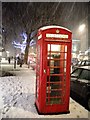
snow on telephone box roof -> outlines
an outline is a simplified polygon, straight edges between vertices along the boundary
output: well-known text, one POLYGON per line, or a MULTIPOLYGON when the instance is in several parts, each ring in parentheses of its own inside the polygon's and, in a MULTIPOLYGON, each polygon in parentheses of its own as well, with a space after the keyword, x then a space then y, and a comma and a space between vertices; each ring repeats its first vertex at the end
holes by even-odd
MULTIPOLYGON (((64 39, 67 39, 68 40, 68 42, 71 41, 71 37, 72 35, 71 34, 73 33, 68 29, 64 27, 61 27, 62 26, 50 25, 50 26, 44 26, 44 27, 39 28, 39 30, 38 30, 38 40, 41 39, 43 35, 47 39, 47 38, 63 39, 64 40, 64 39), (61 29, 61 31, 63 31, 63 32, 60 32, 60 29, 61 29), (53 31, 55 29, 56 32, 53 31), (51 32, 48 31, 49 29, 51 32), (43 34, 43 33, 45 33, 43 34), (51 30, 52 29, 52 30, 51 30), (45 32, 44 31, 45 31, 45 32), (47 32, 46 31, 47 31, 47 32)), ((54 40, 54 39, 51 39, 54 40)))
POLYGON ((61 26, 52 25, 50 26, 45 26, 40 28, 39 30, 44 30, 52 28, 60 28, 68 31, 71 32, 70 30, 66 28, 61 26))

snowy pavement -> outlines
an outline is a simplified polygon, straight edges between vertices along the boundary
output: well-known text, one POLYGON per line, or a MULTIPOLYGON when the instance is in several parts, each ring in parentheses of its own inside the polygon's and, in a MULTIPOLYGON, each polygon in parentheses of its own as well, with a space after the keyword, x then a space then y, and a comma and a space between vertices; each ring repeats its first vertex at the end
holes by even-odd
POLYGON ((68 114, 49 115, 39 115, 37 112, 36 108, 34 104, 35 104, 35 71, 34 71, 29 68, 28 70, 27 66, 23 66, 22 68, 17 69, 14 71, 13 71, 16 75, 17 76, 0 77, 0 119, 3 118, 88 118, 88 111, 83 107, 76 102, 70 98, 70 113, 68 114))

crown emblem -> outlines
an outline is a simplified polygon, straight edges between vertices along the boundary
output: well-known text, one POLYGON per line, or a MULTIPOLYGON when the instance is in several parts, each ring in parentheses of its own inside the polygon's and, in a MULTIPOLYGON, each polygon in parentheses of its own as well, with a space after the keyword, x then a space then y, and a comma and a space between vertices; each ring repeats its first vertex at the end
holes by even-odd
POLYGON ((61 32, 57 29, 56 32, 57 33, 61 32))

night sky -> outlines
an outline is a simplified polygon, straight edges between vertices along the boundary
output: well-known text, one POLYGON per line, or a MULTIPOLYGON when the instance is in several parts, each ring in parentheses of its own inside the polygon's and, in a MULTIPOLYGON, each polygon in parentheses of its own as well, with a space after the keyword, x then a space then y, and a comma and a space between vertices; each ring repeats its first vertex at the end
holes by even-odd
POLYGON ((6 3, 2 3, 2 24, 5 31, 3 34, 4 37, 3 38, 4 43, 3 43, 6 49, 10 49, 12 52, 13 54, 13 50, 12 41, 21 41, 21 36, 19 35, 23 32, 25 32, 30 33, 30 32, 35 30, 41 27, 42 26, 56 24, 54 25, 58 25, 66 27, 72 31, 74 36, 73 37, 77 38, 79 37, 75 35, 74 31, 80 23, 81 22, 87 17, 88 12, 87 7, 87 3, 78 3, 74 2, 70 3, 56 2, 40 2, 42 3, 36 2, 4 2, 6 3))

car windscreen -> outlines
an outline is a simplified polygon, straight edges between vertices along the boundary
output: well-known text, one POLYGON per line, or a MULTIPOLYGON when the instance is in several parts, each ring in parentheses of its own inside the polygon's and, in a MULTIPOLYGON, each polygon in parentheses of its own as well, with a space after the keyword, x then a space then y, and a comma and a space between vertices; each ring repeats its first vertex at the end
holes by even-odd
POLYGON ((86 61, 85 65, 90 65, 90 61, 86 61))
POLYGON ((79 68, 78 68, 72 72, 71 76, 74 75, 75 76, 79 76, 80 72, 83 70, 79 68))
POLYGON ((79 60, 78 65, 81 65, 82 61, 80 61, 79 60))
POLYGON ((90 70, 87 70, 83 69, 79 77, 79 79, 83 79, 90 80, 90 70))
POLYGON ((81 66, 84 66, 85 65, 85 61, 82 61, 81 66))

